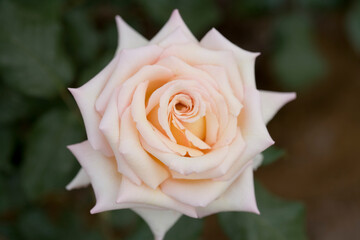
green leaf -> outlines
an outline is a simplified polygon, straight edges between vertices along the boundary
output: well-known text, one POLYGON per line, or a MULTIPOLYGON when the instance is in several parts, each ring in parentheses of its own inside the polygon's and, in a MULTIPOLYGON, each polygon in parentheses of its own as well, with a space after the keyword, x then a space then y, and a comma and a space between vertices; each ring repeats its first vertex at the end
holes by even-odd
POLYGON ((273 69, 280 83, 286 88, 290 90, 299 90, 304 89, 314 84, 326 74, 326 63, 316 46, 312 38, 311 22, 306 16, 295 14, 281 17, 278 21, 275 27, 278 46, 275 50, 272 61, 273 69))
POLYGON ((22 213, 18 221, 18 230, 23 239, 32 240, 40 240, 53 239, 57 232, 55 227, 49 218, 46 213, 39 209, 31 209, 22 213))
POLYGON ((245 239, 248 240, 301 240, 307 239, 305 234, 304 217, 304 207, 299 203, 285 201, 274 196, 265 190, 260 184, 256 183, 255 186, 258 205, 260 212, 260 216, 252 213, 240 212, 230 212, 218 214, 220 224, 231 240, 245 239))
POLYGON ((185 216, 182 216, 169 231, 166 235, 165 240, 195 240, 199 239, 200 236, 203 228, 203 220, 201 219, 196 219, 185 216))
POLYGON ((140 6, 142 6, 149 16, 161 26, 167 21, 171 13, 175 9, 179 9, 181 15, 184 20, 195 35, 202 34, 207 31, 217 23, 219 22, 220 18, 220 14, 219 10, 215 4, 213 0, 200 0, 196 1, 180 0, 171 1, 165 0, 155 0, 151 1, 145 0, 137 0, 140 6))
POLYGON ((355 1, 352 7, 348 8, 350 9, 346 17, 346 28, 348 37, 355 50, 360 54, 360 1, 355 1))
POLYGON ((262 166, 265 166, 270 164, 274 162, 285 155, 285 150, 282 149, 275 146, 271 146, 263 152, 262 153, 264 157, 262 164, 262 166))
POLYGON ((12 129, 8 126, 0 126, 0 172, 3 171, 8 172, 12 169, 11 162, 11 155, 13 151, 15 140, 14 135, 12 129))
POLYGON ((0 86, 0 113, 1 111, 0 119, 0 123, 11 123, 25 116, 30 112, 30 108, 29 99, 20 94, 19 93, 8 88, 3 86, 0 86))
POLYGON ((70 65, 61 48, 59 40, 61 31, 59 21, 40 14, 43 12, 32 11, 32 8, 28 9, 26 7, 17 5, 16 2, 11 2, 7 0, 2 0, 0 4, 0 68, 4 82, 13 88, 27 95, 45 98, 54 97, 68 85, 72 79, 72 70, 70 65))
POLYGON ((10 176, 5 175, 7 174, 0 175, 0 195, 1 193, 0 202, 0 213, 4 213, 5 212, 14 210, 23 206, 27 203, 27 199, 24 192, 20 179, 20 175, 17 170, 16 172, 12 172, 10 176))
POLYGON ((26 146, 24 163, 22 165, 22 181, 27 195, 32 199, 36 198, 42 195, 58 189, 63 189, 76 171, 77 165, 76 161, 66 146, 72 144, 79 142, 84 137, 83 128, 74 114, 63 110, 54 109, 42 116, 35 124, 27 141, 26 146))
POLYGON ((70 51, 74 56, 77 61, 81 64, 87 64, 93 60, 98 52, 99 48, 99 40, 98 35, 95 29, 87 12, 83 9, 75 9, 67 12, 65 16, 65 20, 67 45, 70 51))

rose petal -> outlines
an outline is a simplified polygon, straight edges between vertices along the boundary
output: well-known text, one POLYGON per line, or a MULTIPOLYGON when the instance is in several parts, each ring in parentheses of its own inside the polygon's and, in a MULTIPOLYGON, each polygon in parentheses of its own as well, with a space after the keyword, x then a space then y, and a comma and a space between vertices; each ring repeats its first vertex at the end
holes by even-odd
POLYGON ((145 46, 148 42, 145 38, 136 31, 125 22, 120 16, 115 16, 117 26, 118 34, 118 41, 117 54, 123 49, 141 47, 141 46, 145 46))
POLYGON ((201 206, 202 208, 206 206, 224 193, 234 180, 223 181, 203 180, 199 180, 195 181, 191 180, 187 180, 173 179, 169 178, 161 184, 161 189, 165 194, 178 201, 191 206, 197 207, 201 206))
POLYGON ((235 97, 233 91, 226 75, 225 69, 221 67, 219 67, 212 65, 199 65, 197 67, 205 71, 216 81, 217 81, 221 94, 223 95, 227 102, 229 106, 229 112, 235 116, 238 116, 242 107, 242 105, 239 100, 235 97))
POLYGON ((140 143, 137 130, 135 124, 132 120, 130 110, 130 108, 127 108, 123 115, 121 120, 120 139, 119 149, 126 161, 136 173, 139 178, 146 184, 150 187, 154 189, 166 179, 168 178, 169 174, 167 170, 162 166, 151 158, 144 150, 140 143))
POLYGON ((232 178, 238 176, 239 172, 243 166, 243 162, 249 161, 274 143, 267 130, 264 122, 262 118, 260 96, 259 91, 255 89, 246 89, 245 94, 244 103, 244 107, 240 114, 238 122, 246 145, 245 149, 241 156, 242 161, 239 161, 235 163, 228 173, 218 179, 219 180, 227 180, 232 178))
POLYGON ((296 97, 296 93, 286 93, 267 91, 260 91, 262 113, 265 124, 267 124, 282 107, 287 103, 295 99, 296 97))
POLYGON ((124 49, 118 54, 119 60, 116 65, 115 69, 104 88, 96 101, 96 109, 99 113, 103 113, 105 109, 113 90, 130 77, 140 70, 140 68, 146 65, 152 64, 158 59, 163 49, 155 45, 150 45, 146 46, 132 49, 124 49))
POLYGON ((190 179, 194 180, 199 179, 211 179, 220 177, 226 174, 229 170, 234 164, 236 161, 239 166, 242 163, 243 166, 247 164, 249 162, 245 159, 241 158, 241 155, 244 150, 245 146, 245 143, 241 135, 240 129, 238 128, 236 132, 236 137, 229 147, 228 153, 225 158, 220 165, 214 168, 204 172, 198 173, 194 173, 187 175, 183 175, 178 173, 174 171, 171 171, 173 178, 178 179, 190 179))
POLYGON ((180 15, 178 10, 177 9, 172 12, 172 13, 168 21, 167 22, 157 34, 151 39, 150 44, 156 44, 163 40, 164 39, 175 30, 175 29, 180 28, 187 37, 190 40, 197 43, 198 42, 186 25, 180 15))
POLYGON ((159 150, 163 152, 172 152, 159 138, 159 134, 154 130, 151 124, 147 119, 145 108, 145 95, 148 84, 148 81, 139 84, 136 89, 134 94, 131 106, 131 112, 133 119, 136 124, 136 128, 138 129, 139 133, 144 140, 154 148, 159 150))
POLYGON ((129 178, 135 183, 139 185, 141 182, 140 178, 137 176, 133 170, 125 160, 123 156, 120 153, 118 148, 120 139, 119 117, 118 112, 117 103, 117 99, 119 92, 119 88, 115 89, 109 102, 107 106, 103 117, 100 123, 99 128, 105 136, 107 140, 111 147, 116 159, 118 171, 123 174, 129 178))
POLYGON ((253 170, 257 170, 258 167, 261 166, 262 162, 263 162, 263 158, 264 158, 263 154, 259 153, 261 154, 256 155, 254 159, 253 160, 253 170))
POLYGON ((132 183, 131 181, 124 177, 121 183, 120 188, 119 195, 118 193, 117 203, 135 203, 144 204, 150 207, 157 207, 165 209, 177 211, 182 213, 191 217, 195 217, 197 216, 194 208, 192 207, 177 201, 162 192, 160 188, 154 189, 148 187, 143 184, 139 186, 132 183))
POLYGON ((215 213, 227 211, 242 211, 251 212, 259 214, 255 198, 253 179, 253 172, 251 164, 248 164, 246 169, 226 191, 226 192, 217 199, 205 207, 199 207, 196 209, 199 217, 204 217, 215 213))
POLYGON ((110 147, 107 142, 104 136, 98 128, 100 123, 101 117, 96 111, 94 106, 97 98, 103 88, 107 82, 109 78, 113 72, 119 60, 117 55, 104 69, 93 78, 85 84, 79 88, 75 89, 68 88, 74 97, 81 112, 84 122, 88 139, 91 145, 95 150, 99 150, 107 156, 112 156, 113 154, 110 147))
POLYGON ((166 48, 174 44, 183 44, 191 42, 191 39, 188 38, 181 28, 182 27, 177 27, 174 31, 158 43, 158 45, 164 48, 166 48))
POLYGON ((201 47, 197 44, 189 43, 191 44, 174 45, 164 50, 160 57, 162 59, 171 56, 175 56, 181 59, 191 65, 215 65, 223 67, 226 71, 228 78, 236 96, 241 102, 244 94, 243 84, 234 55, 232 51, 220 51, 212 50, 205 48, 201 47))
POLYGON ((154 239, 157 240, 161 240, 165 237, 166 233, 177 221, 181 216, 181 214, 175 211, 165 210, 155 210, 147 208, 133 208, 132 210, 134 211, 144 219, 144 220, 149 226, 151 230, 154 235, 154 239))
POLYGON ((103 155, 98 151, 94 150, 91 146, 88 141, 84 141, 84 142, 68 146, 68 147, 78 160, 83 168, 85 170, 89 177, 96 196, 96 203, 95 207, 91 211, 91 213, 95 213, 108 210, 124 208, 131 206, 121 205, 116 204, 116 200, 117 194, 121 181, 121 175, 116 170, 116 166, 114 158, 108 158, 103 155))
POLYGON ((67 190, 71 190, 88 186, 90 183, 90 179, 86 172, 82 167, 74 178, 66 187, 67 190))
POLYGON ((216 50, 228 50, 232 51, 237 61, 237 64, 240 70, 242 80, 247 87, 248 88, 253 87, 251 88, 256 88, 255 75, 254 69, 255 60, 259 53, 255 53, 244 50, 240 48, 232 43, 218 32, 217 30, 213 28, 204 36, 200 42, 201 46, 211 49, 216 50))
POLYGON ((140 141, 145 149, 146 150, 166 165, 172 170, 179 172, 181 174, 190 174, 196 172, 201 172, 206 171, 217 166, 222 162, 226 155, 228 151, 228 146, 221 147, 214 150, 202 156, 196 157, 185 157, 179 156, 173 153, 166 153, 154 148, 149 145, 147 141, 140 141))

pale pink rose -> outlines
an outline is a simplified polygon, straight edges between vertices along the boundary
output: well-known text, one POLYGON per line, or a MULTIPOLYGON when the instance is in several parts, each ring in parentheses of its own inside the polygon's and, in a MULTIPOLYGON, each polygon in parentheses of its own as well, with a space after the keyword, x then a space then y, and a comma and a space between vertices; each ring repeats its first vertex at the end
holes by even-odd
POLYGON ((210 30, 200 42, 192 35, 176 9, 166 24, 154 38, 148 41, 124 22, 120 17, 116 17, 119 34, 119 44, 114 58, 100 73, 80 88, 70 89, 81 111, 85 124, 88 140, 68 147, 80 162, 82 168, 76 177, 66 188, 73 189, 91 184, 96 194, 96 204, 90 213, 95 213, 117 209, 130 208, 140 215, 149 225, 156 239, 162 239, 167 231, 182 214, 195 218, 199 218, 222 211, 245 211, 258 213, 254 194, 253 171, 261 162, 261 152, 274 143, 267 130, 266 124, 284 104, 295 98, 295 94, 260 91, 256 89, 254 70, 255 57, 259 54, 246 51, 234 45, 214 29, 210 30))

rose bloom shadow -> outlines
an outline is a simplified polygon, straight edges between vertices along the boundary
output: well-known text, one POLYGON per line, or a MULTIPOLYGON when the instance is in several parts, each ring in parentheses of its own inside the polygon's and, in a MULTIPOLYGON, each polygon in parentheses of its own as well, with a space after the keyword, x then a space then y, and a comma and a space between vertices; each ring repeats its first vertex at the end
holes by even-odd
POLYGON ((183 21, 176 9, 163 28, 149 42, 117 16, 116 20, 119 36, 118 48, 111 62, 98 74, 84 85, 76 89, 69 89, 77 102, 84 120, 88 140, 68 147, 83 167, 67 187, 68 190, 92 185, 96 198, 96 204, 90 213, 119 209, 130 208, 142 217, 148 224, 157 240, 163 239, 167 231, 179 218, 182 214, 195 218, 199 218, 222 211, 243 211, 259 213, 254 195, 253 172, 262 162, 261 152, 274 143, 267 130, 266 124, 283 105, 295 98, 295 93, 282 93, 257 90, 254 73, 255 60, 258 54, 246 51, 231 43, 213 28, 199 42, 192 34, 183 21))

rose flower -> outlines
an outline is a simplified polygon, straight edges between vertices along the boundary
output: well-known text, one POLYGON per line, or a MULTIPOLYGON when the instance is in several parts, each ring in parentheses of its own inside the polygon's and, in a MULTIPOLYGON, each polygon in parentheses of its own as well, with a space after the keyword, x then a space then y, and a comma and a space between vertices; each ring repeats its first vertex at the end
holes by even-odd
POLYGON ((253 169, 259 165, 261 160, 261 152, 274 143, 267 130, 266 124, 284 104, 295 98, 295 94, 260 91, 256 89, 254 70, 255 57, 259 54, 246 51, 234 45, 213 28, 199 42, 187 28, 176 9, 166 24, 155 37, 148 41, 129 26, 120 17, 116 17, 119 36, 119 44, 114 58, 100 73, 80 88, 70 89, 80 109, 85 124, 88 140, 68 147, 80 162, 82 168, 76 177, 66 188, 72 189, 92 184, 96 197, 96 204, 90 213, 96 213, 109 210, 130 208, 140 215, 149 225, 156 239, 162 239, 167 231, 182 214, 195 218, 199 218, 222 211, 245 211, 258 213, 254 194, 253 169))

